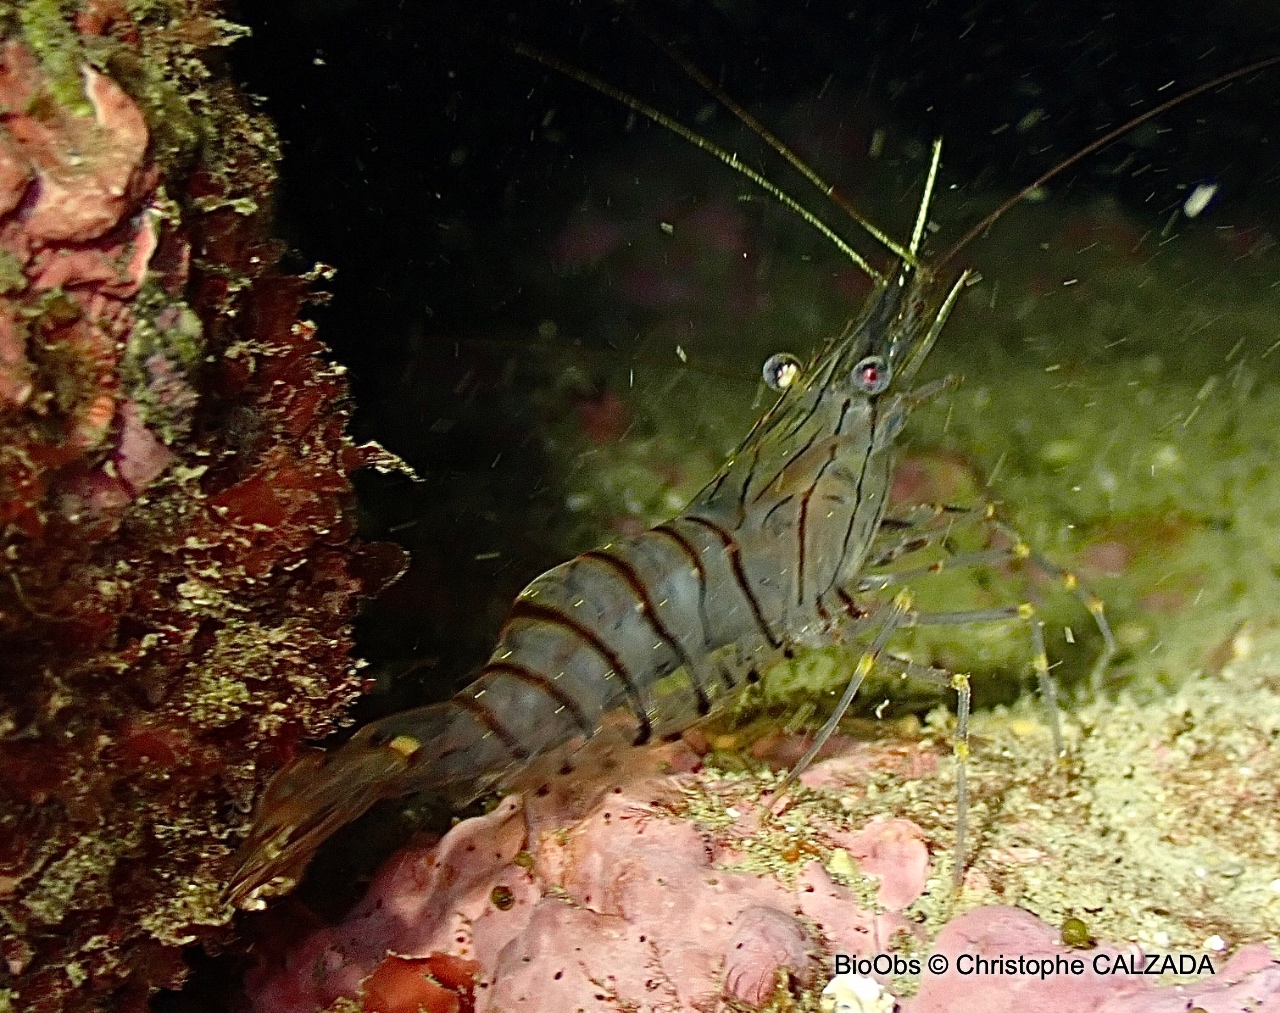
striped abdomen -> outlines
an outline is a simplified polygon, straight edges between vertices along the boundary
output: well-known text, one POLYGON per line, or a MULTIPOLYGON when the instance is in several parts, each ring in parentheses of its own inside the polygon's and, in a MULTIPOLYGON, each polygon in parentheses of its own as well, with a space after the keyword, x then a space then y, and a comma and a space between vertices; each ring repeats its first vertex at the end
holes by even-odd
POLYGON ((827 638, 843 608, 842 584, 856 574, 883 510, 889 462, 885 443, 878 439, 879 413, 868 405, 815 393, 769 421, 681 516, 634 536, 585 553, 540 575, 521 592, 510 611, 495 648, 475 681, 447 702, 378 721, 380 741, 399 734, 420 743, 399 790, 433 788, 461 800, 479 795, 534 757, 572 739, 593 737, 613 712, 629 715, 636 743, 688 727, 723 701, 788 645, 827 638))
POLYGON ((245 893, 292 861, 302 862, 320 841, 380 799, 431 789, 460 805, 486 793, 540 754, 572 740, 590 739, 617 715, 629 716, 637 743, 687 727, 709 712, 789 645, 819 642, 831 636, 880 522, 889 485, 891 444, 910 406, 905 398, 878 399, 850 388, 847 359, 857 359, 885 299, 902 300, 899 289, 885 287, 861 322, 855 322, 820 356, 807 377, 758 423, 735 456, 681 516, 635 536, 578 556, 536 578, 515 600, 493 653, 472 684, 445 702, 387 717, 364 727, 346 744, 320 761, 294 762, 273 779, 243 851, 235 891, 245 893))
POLYGON ((584 554, 536 578, 515 601, 495 648, 479 679, 456 699, 477 710, 499 738, 537 750, 579 734, 592 736, 613 709, 626 709, 635 721, 637 742, 684 727, 706 713, 745 677, 744 660, 782 644, 781 633, 773 629, 744 570, 733 534, 713 520, 684 516, 623 541, 584 554), (738 649, 733 658, 719 657, 719 650, 730 645, 738 649))

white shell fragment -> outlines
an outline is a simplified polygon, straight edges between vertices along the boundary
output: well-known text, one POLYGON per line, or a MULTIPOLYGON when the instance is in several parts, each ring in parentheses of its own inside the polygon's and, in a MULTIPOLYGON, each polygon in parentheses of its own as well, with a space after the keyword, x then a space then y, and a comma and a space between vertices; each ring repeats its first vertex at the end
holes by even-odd
POLYGON ((895 1005, 895 998, 877 980, 852 973, 843 973, 835 976, 822 990, 820 1002, 823 1013, 892 1013, 895 1005))
POLYGON ((1210 184, 1201 183, 1196 186, 1187 198, 1183 206, 1183 212, 1188 219, 1195 218, 1205 209, 1215 195, 1218 189, 1218 184, 1214 183, 1210 184))

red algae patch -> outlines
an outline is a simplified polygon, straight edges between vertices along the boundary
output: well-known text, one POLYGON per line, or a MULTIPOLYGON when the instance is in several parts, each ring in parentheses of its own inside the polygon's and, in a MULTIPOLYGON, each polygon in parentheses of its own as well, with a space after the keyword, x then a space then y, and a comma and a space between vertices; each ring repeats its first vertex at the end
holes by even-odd
POLYGON ((363 983, 361 991, 361 1008, 365 1013, 474 1013, 474 977, 479 968, 478 964, 438 954, 422 958, 386 957, 363 983))

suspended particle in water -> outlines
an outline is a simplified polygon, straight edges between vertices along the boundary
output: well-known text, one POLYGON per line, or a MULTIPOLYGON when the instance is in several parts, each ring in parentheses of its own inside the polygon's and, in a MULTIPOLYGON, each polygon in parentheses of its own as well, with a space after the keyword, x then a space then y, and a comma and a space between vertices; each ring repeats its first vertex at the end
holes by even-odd
POLYGON ((1218 191, 1218 184, 1214 183, 1210 184, 1201 183, 1194 188, 1184 203, 1183 212, 1188 219, 1194 218, 1203 212, 1218 191))

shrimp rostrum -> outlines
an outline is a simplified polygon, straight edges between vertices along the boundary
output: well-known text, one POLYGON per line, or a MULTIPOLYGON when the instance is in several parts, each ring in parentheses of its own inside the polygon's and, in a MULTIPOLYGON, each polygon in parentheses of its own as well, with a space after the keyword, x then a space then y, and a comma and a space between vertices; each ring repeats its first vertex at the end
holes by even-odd
MULTIPOLYGON (((958 508, 938 506, 901 518, 885 516, 897 440, 911 411, 953 383, 951 377, 913 389, 912 384, 971 274, 967 270, 943 285, 919 255, 941 151, 937 141, 910 241, 903 247, 878 235, 898 258, 890 271, 878 272, 854 253, 875 281, 861 312, 805 366, 778 356, 766 363, 766 378, 781 394, 718 473, 677 518, 583 554, 535 578, 515 599, 491 656, 470 685, 444 702, 377 720, 329 755, 308 754, 276 775, 261 802, 228 892, 240 902, 277 876, 295 877, 321 841, 379 800, 430 789, 459 806, 503 785, 538 756, 567 743, 590 740, 609 722, 625 718, 637 745, 688 727, 721 707, 778 657, 797 647, 843 642, 864 644, 839 704, 790 778, 816 755, 878 660, 958 691, 960 705, 958 851, 963 851, 965 793, 962 785, 969 686, 963 678, 886 657, 885 648, 895 631, 922 623, 1024 622, 1043 686, 1049 686, 1040 627, 1031 604, 943 614, 924 614, 915 609, 906 581, 918 571, 867 572, 934 540, 938 530, 920 517, 958 508)), ((1011 535, 998 547, 956 555, 948 567, 1027 558, 1076 583, 1011 535)), ((700 146, 742 171, 736 157, 699 138, 700 146)), ((1108 644, 1112 641, 1098 602, 1087 599, 1108 644)), ((662 115, 627 95, 628 104, 670 126, 662 115)), ((603 91, 610 87, 578 71, 574 76, 603 91)))

